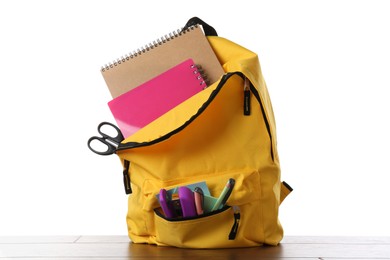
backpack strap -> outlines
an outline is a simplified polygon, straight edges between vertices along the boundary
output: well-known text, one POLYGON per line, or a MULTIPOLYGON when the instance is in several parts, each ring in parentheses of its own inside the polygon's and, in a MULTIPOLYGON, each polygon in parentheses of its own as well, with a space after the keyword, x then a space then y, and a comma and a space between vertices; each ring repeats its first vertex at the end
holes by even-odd
POLYGON ((194 26, 198 24, 202 25, 204 32, 206 36, 218 36, 216 30, 211 26, 199 18, 198 17, 194 17, 190 19, 189 19, 185 26, 184 26, 183 30, 187 29, 192 26, 194 26))
POLYGON ((283 201, 293 190, 287 183, 283 181, 281 184, 280 199, 280 205, 283 201))

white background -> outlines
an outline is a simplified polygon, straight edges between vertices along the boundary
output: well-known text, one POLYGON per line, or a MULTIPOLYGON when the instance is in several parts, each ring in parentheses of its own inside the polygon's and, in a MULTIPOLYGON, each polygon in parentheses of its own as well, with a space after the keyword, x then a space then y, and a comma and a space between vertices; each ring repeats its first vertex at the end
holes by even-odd
POLYGON ((385 1, 180 1, 2 1, 0 5, 0 91, 1 135, 0 192, 0 235, 94 235, 127 234, 125 219, 127 208, 127 198, 123 190, 121 166, 117 156, 101 157, 89 151, 86 144, 88 138, 96 133, 96 126, 103 121, 115 122, 106 105, 111 96, 100 73, 101 66, 163 35, 181 27, 193 16, 198 16, 216 28, 220 36, 227 38, 259 54, 264 76, 268 86, 276 117, 279 152, 283 177, 295 190, 280 207, 280 218, 287 235, 390 235, 390 211, 388 207, 390 128, 388 111, 390 111, 390 8, 385 1))

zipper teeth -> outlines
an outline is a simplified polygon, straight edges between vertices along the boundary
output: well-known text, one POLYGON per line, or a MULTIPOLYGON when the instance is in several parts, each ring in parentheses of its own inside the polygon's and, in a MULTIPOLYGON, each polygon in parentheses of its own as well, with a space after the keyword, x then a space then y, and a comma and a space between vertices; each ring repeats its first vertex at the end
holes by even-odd
MULTIPOLYGON (((116 150, 118 151, 140 147, 149 146, 160 142, 165 140, 169 138, 175 134, 181 131, 196 119, 209 105, 217 95, 222 88, 230 77, 234 75, 237 75, 244 79, 245 79, 245 75, 241 72, 231 72, 225 74, 222 78, 217 87, 211 94, 207 101, 199 108, 198 112, 194 115, 187 121, 183 125, 176 129, 161 137, 149 142, 141 142, 143 143, 136 142, 120 143, 116 150)), ((272 137, 269 123, 266 115, 264 106, 261 100, 259 93, 252 83, 250 83, 250 89, 259 103, 260 105, 266 128, 270 138, 271 144, 271 156, 274 160, 273 146, 272 141, 272 137)))
POLYGON ((272 160, 274 160, 273 142, 272 137, 270 126, 264 106, 261 100, 260 95, 256 88, 254 87, 252 83, 250 83, 250 88, 252 92, 258 101, 260 105, 261 110, 266 127, 268 134, 270 139, 271 153, 272 160))
POLYGON ((165 140, 169 138, 173 135, 181 131, 186 127, 200 115, 209 105, 217 95, 222 88, 230 77, 234 75, 238 75, 244 79, 245 77, 243 73, 241 72, 233 72, 229 73, 226 73, 222 78, 215 90, 214 89, 210 96, 207 100, 199 109, 195 115, 194 115, 187 121, 181 126, 178 128, 161 137, 149 142, 141 142, 143 143, 135 142, 122 143, 117 147, 116 151, 118 151, 130 149, 140 147, 149 146, 160 142, 165 140))
POLYGON ((160 212, 156 209, 154 211, 158 216, 168 221, 175 222, 179 222, 184 221, 197 219, 211 216, 224 212, 232 207, 229 206, 227 205, 222 208, 214 211, 209 212, 204 214, 191 217, 181 218, 167 218, 160 212))

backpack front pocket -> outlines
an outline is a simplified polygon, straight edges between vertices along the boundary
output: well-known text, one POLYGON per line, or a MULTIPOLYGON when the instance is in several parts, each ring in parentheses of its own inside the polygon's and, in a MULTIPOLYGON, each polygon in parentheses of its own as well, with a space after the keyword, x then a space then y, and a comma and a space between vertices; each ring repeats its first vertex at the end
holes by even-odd
POLYGON ((234 240, 229 240, 229 235, 233 229, 235 222, 235 213, 232 207, 224 207, 224 208, 212 214, 196 217, 191 219, 169 220, 163 217, 158 213, 155 212, 156 240, 164 244, 179 247, 201 248, 204 247, 214 248, 231 247, 235 245, 234 240))
MULTIPOLYGON (((180 247, 197 248, 223 248, 257 246, 260 245, 263 237, 263 233, 261 207, 260 174, 256 171, 247 169, 239 172, 227 172, 206 177, 198 176, 196 179, 192 178, 192 183, 199 181, 205 181, 210 189, 211 194, 217 198, 228 178, 234 178, 236 183, 226 205, 220 209, 200 215, 187 218, 166 218, 155 199, 149 201, 150 205, 146 205, 145 209, 151 209, 154 215, 154 219, 155 237, 157 244, 180 247)), ((159 187, 169 187, 192 184, 187 180, 187 182, 176 183, 170 186, 164 185, 159 187)), ((156 190, 151 194, 154 198, 158 191, 156 190)))

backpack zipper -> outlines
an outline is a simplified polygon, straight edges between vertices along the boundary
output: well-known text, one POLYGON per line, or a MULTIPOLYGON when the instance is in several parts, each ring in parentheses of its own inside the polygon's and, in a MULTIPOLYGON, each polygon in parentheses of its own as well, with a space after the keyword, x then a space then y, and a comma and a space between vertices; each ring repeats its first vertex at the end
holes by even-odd
MULTIPOLYGON (((264 120, 270 140, 271 144, 271 156, 273 161, 274 159, 271 131, 269 123, 266 117, 265 111, 259 95, 258 91, 242 72, 231 72, 224 74, 215 90, 212 92, 208 100, 199 108, 198 112, 194 115, 184 124, 180 127, 161 137, 149 142, 134 142, 120 143, 116 150, 117 151, 125 150, 140 147, 149 146, 160 142, 165 140, 169 138, 173 135, 181 131, 186 127, 200 115, 204 111, 217 95, 226 82, 231 76, 236 75, 240 76, 245 82, 244 85, 244 115, 249 116, 251 111, 250 101, 251 93, 255 96, 260 105, 264 120)), ((129 160, 124 162, 123 178, 125 190, 126 194, 132 194, 129 167, 130 169, 130 164, 129 160)), ((239 221, 239 218, 234 221, 236 222, 239 221)))
POLYGON ((233 206, 234 216, 234 222, 229 235, 229 240, 233 240, 235 239, 237 234, 240 221, 241 216, 240 215, 240 208, 237 206, 233 206))
MULTIPOLYGON (((164 219, 171 222, 179 222, 197 219, 207 217, 224 212, 230 208, 230 206, 226 206, 222 208, 221 209, 204 214, 203 215, 186 218, 166 218, 158 209, 154 209, 155 214, 164 219)), ((229 240, 233 240, 236 238, 238 231, 240 221, 241 217, 240 210, 239 206, 232 206, 232 207, 234 214, 234 220, 233 225, 229 233, 228 238, 229 240)))
POLYGON ((199 108, 198 112, 194 115, 187 121, 181 126, 167 134, 163 136, 152 141, 144 142, 134 142, 120 143, 116 150, 117 151, 125 150, 135 148, 141 147, 148 146, 161 142, 167 139, 181 131, 195 120, 209 105, 214 99, 230 77, 234 75, 238 75, 245 81, 244 86, 244 115, 250 115, 250 97, 252 92, 255 97, 260 105, 266 127, 271 143, 271 155, 273 160, 274 158, 272 144, 272 140, 269 122, 266 117, 265 110, 261 101, 260 96, 257 90, 253 85, 246 77, 242 72, 236 71, 238 72, 230 72, 223 75, 215 90, 211 94, 208 100, 199 108))
POLYGON ((245 77, 244 84, 244 114, 245 116, 249 116, 251 114, 250 99, 251 94, 250 85, 249 81, 247 77, 245 77))
POLYGON ((261 110, 264 122, 270 139, 270 146, 271 152, 270 150, 272 160, 274 161, 274 160, 273 141, 271 131, 269 122, 267 118, 263 103, 261 101, 260 95, 256 88, 255 88, 251 82, 249 82, 250 92, 253 93, 253 94, 260 105, 261 110))
POLYGON ((120 143, 116 150, 117 151, 123 150, 140 147, 152 145, 160 142, 165 140, 169 138, 173 135, 181 131, 196 119, 199 115, 203 113, 203 112, 214 99, 230 77, 234 75, 239 75, 242 79, 246 78, 242 72, 230 72, 232 73, 227 73, 223 75, 215 90, 212 92, 208 100, 199 108, 198 112, 194 115, 184 124, 178 128, 163 136, 152 141, 148 142, 134 142, 120 143))
POLYGON ((131 182, 129 168, 130 170, 130 161, 124 159, 123 180, 125 191, 126 194, 130 194, 132 193, 131 182))
POLYGON ((190 217, 185 217, 167 218, 160 210, 159 212, 158 208, 154 209, 154 212, 160 217, 168 221, 173 222, 180 222, 185 221, 198 219, 207 217, 215 215, 223 212, 229 209, 231 207, 226 205, 223 208, 213 211, 208 212, 201 215, 198 215, 190 217))

